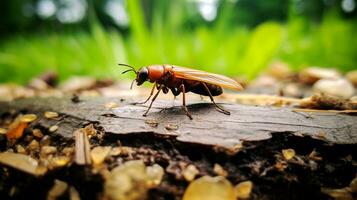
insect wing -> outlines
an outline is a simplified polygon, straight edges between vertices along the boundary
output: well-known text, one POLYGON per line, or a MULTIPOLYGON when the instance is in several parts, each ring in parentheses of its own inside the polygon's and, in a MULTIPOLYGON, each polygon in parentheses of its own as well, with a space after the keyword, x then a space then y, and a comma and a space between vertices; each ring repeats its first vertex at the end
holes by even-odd
POLYGON ((221 75, 193 69, 182 67, 173 66, 172 69, 174 73, 175 77, 184 79, 193 80, 199 81, 212 84, 231 89, 236 90, 242 90, 243 88, 241 85, 234 80, 225 76, 221 75))

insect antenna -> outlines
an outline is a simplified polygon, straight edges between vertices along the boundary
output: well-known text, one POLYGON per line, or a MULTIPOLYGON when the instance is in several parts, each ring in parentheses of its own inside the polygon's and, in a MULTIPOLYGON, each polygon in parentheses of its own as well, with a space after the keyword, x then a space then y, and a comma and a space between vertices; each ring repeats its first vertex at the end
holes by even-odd
POLYGON ((118 65, 121 66, 125 66, 130 68, 130 69, 123 71, 122 74, 127 73, 127 72, 132 71, 137 74, 137 72, 134 67, 130 66, 131 65, 119 63, 118 65))
MULTIPOLYGON (((128 69, 122 72, 122 74, 126 73, 130 71, 133 71, 136 75, 138 73, 135 69, 135 68, 130 65, 126 64, 119 63, 118 65, 121 66, 125 66, 131 68, 129 69, 128 69)), ((130 89, 132 89, 133 85, 136 80, 135 78, 131 83, 130 89)))
POLYGON ((129 69, 122 72, 122 74, 124 74, 130 71, 134 71, 136 74, 136 71, 132 69, 129 69))

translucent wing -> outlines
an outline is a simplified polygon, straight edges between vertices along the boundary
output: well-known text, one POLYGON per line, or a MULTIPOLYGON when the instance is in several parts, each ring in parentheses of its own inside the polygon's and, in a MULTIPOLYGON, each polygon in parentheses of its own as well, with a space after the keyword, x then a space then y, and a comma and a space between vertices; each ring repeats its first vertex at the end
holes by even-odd
POLYGON ((172 65, 172 69, 174 73, 175 77, 184 79, 193 80, 199 81, 212 84, 221 86, 222 87, 231 89, 236 90, 242 90, 243 88, 241 85, 234 80, 225 76, 221 75, 193 69, 183 67, 173 66, 172 65))

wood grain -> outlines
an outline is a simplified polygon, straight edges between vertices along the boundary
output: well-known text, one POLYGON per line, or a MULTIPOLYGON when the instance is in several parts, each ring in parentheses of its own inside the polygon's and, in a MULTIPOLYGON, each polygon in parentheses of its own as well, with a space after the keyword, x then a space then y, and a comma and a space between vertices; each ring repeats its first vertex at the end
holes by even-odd
POLYGON ((177 141, 229 148, 237 147, 244 141, 256 141, 270 139, 272 134, 284 134, 288 133, 320 139, 330 143, 341 144, 357 144, 357 116, 352 114, 321 112, 302 112, 289 108, 254 106, 235 104, 220 104, 232 114, 229 116, 219 112, 212 104, 199 102, 187 106, 194 119, 190 120, 184 113, 180 106, 172 107, 172 101, 157 100, 147 117, 142 116, 146 109, 147 105, 132 105, 133 99, 129 100, 99 97, 83 99, 80 103, 74 103, 68 98, 32 98, 0 103, 0 113, 3 114, 14 109, 38 114, 39 118, 36 124, 47 128, 56 124, 59 128, 56 133, 68 138, 73 137, 73 133, 76 129, 81 128, 88 122, 94 122, 101 126, 107 134, 153 134, 157 136, 176 138, 177 141), (42 116, 44 111, 54 111, 60 113, 61 120, 49 120, 42 116), (119 107, 110 109, 103 106, 109 102, 116 102, 119 107))

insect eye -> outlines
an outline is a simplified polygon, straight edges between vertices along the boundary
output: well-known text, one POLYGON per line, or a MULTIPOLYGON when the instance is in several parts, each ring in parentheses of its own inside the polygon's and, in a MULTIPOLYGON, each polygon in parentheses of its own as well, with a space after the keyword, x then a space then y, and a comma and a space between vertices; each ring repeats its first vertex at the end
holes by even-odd
POLYGON ((147 68, 143 68, 139 73, 139 79, 143 81, 147 80, 148 76, 148 72, 147 68))

